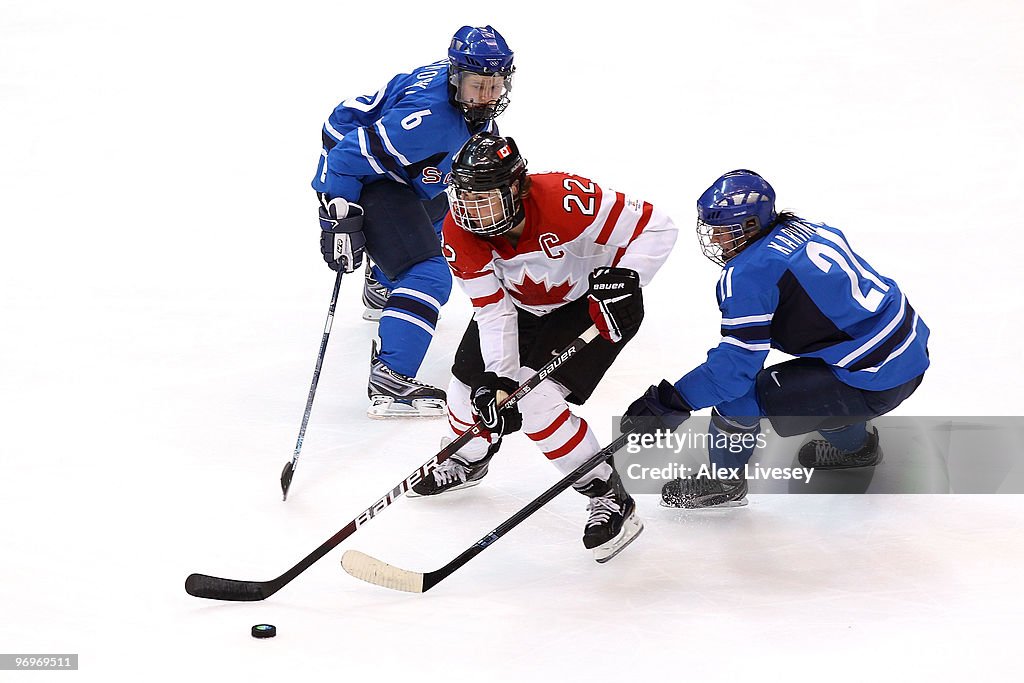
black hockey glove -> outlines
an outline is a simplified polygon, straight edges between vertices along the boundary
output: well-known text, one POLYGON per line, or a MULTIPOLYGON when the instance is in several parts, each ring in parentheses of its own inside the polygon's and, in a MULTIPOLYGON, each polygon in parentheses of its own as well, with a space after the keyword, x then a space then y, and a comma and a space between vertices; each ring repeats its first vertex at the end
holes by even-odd
POLYGON ((320 240, 322 256, 332 270, 350 273, 361 267, 366 241, 362 231, 363 211, 360 205, 349 202, 343 198, 329 198, 325 193, 320 193, 319 221, 322 232, 320 240))
POLYGON ((631 431, 641 433, 652 434, 658 430, 673 431, 689 418, 692 410, 673 385, 666 380, 662 380, 658 386, 651 385, 643 396, 631 403, 620 421, 620 428, 623 433, 631 431))
POLYGON ((516 406, 502 410, 498 410, 498 404, 508 395, 512 393, 519 387, 515 380, 499 377, 494 372, 484 372, 480 379, 480 383, 473 388, 471 394, 471 401, 474 411, 480 418, 486 428, 494 434, 503 435, 510 434, 522 428, 522 416, 516 406))
POLYGON ((631 269, 614 267, 599 267, 589 275, 589 313, 603 338, 616 343, 633 336, 639 328, 644 315, 639 273, 631 269))

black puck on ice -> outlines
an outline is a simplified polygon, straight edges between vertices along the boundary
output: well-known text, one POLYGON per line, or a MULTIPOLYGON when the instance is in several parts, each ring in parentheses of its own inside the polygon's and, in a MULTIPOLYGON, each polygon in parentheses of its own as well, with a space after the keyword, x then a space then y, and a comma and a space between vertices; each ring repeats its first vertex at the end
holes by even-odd
POLYGON ((252 637, 261 639, 266 638, 271 638, 276 636, 276 626, 269 624, 257 624, 252 626, 251 633, 252 637))

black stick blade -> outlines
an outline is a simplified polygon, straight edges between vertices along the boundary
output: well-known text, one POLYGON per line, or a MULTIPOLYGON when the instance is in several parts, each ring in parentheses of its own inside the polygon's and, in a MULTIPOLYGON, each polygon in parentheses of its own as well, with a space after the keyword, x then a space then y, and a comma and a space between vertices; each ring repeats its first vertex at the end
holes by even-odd
POLYGON ((266 582, 242 581, 215 577, 199 574, 192 574, 186 579, 185 588, 187 593, 196 597, 227 601, 261 601, 273 594, 276 590, 268 590, 269 586, 266 582))
POLYGON ((283 500, 287 500, 287 496, 294 473, 294 465, 292 461, 289 461, 284 468, 281 475, 281 484, 283 495, 283 500))

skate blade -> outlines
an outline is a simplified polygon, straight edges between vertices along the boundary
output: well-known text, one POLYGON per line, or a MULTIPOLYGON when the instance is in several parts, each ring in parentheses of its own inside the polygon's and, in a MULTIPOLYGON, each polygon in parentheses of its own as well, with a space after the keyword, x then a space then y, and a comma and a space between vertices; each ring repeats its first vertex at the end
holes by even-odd
POLYGON ((440 493, 429 495, 424 495, 416 492, 411 487, 406 493, 406 497, 415 498, 432 498, 452 492, 469 488, 479 485, 483 478, 465 482, 457 486, 452 487, 440 493))
POLYGON ((708 505, 702 506, 694 505, 672 504, 662 499, 658 502, 661 507, 672 509, 697 510, 710 510, 743 507, 748 505, 748 499, 745 497, 739 500, 731 500, 715 505, 708 505))
POLYGON ((371 404, 367 411, 368 418, 377 419, 428 418, 444 417, 446 412, 446 403, 438 399, 416 399, 409 402, 397 401, 393 397, 375 396, 371 398, 371 404))
POLYGON ((640 535, 644 528, 642 520, 634 514, 625 520, 622 528, 616 538, 601 546, 594 548, 594 553, 595 561, 599 563, 605 563, 609 561, 622 551, 640 535))

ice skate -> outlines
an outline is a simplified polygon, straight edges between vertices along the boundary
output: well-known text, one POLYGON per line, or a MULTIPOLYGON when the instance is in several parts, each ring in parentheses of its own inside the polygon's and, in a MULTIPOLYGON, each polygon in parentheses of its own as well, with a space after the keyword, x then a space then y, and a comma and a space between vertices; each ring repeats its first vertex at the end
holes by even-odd
POLYGON ((378 349, 375 341, 371 358, 371 367, 367 392, 371 403, 367 412, 369 417, 376 419, 418 417, 442 417, 445 413, 447 397, 445 391, 396 372, 387 367, 378 357, 378 349))
POLYGON ((745 478, 733 480, 722 480, 703 477, 682 479, 678 478, 668 482, 662 488, 662 507, 694 509, 739 507, 747 505, 748 484, 745 478))
MULTIPOLYGON (((430 475, 415 484, 407 493, 408 497, 434 496, 443 493, 477 486, 488 471, 489 461, 497 450, 492 443, 483 459, 471 462, 464 457, 457 453, 440 463, 430 475)), ((451 440, 446 438, 440 443, 443 449, 451 440)))
POLYGON ((607 481, 595 479, 577 491, 591 498, 588 508, 590 515, 585 528, 583 539, 584 546, 594 551, 595 560, 600 563, 607 562, 629 545, 643 530, 643 523, 637 515, 635 501, 624 489, 618 473, 614 471, 607 481))
POLYGON ((376 280, 373 274, 371 263, 367 260, 364 276, 364 284, 362 296, 362 301, 365 308, 362 317, 366 321, 379 321, 384 307, 390 294, 390 290, 382 284, 376 280))
POLYGON ((813 440, 802 446, 798 454, 798 459, 802 467, 822 470, 847 469, 853 468, 872 467, 880 463, 882 459, 882 450, 880 449, 877 428, 873 428, 868 434, 867 441, 863 447, 857 451, 849 453, 841 451, 826 440, 822 439, 813 440))

